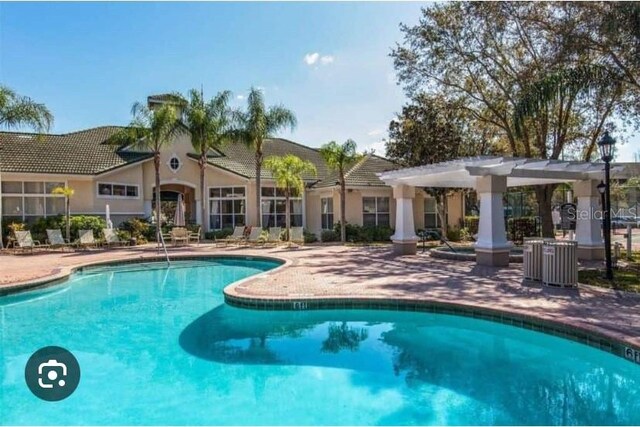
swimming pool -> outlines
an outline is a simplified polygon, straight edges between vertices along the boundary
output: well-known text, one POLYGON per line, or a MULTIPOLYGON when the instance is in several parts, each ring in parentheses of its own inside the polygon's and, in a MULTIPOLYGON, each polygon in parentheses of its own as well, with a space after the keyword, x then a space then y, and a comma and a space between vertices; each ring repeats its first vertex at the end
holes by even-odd
POLYGON ((332 424, 640 424, 640 366, 587 346, 525 329, 476 319, 437 314, 369 310, 259 311, 239 309, 224 304, 222 290, 227 284, 276 267, 278 263, 266 260, 214 259, 198 261, 175 261, 169 270, 161 262, 90 269, 72 276, 67 282, 45 289, 0 298, 0 423, 5 424, 254 424, 263 425, 332 424), (79 387, 68 399, 56 403, 38 400, 24 384, 24 365, 33 351, 48 345, 58 345, 73 351, 83 371, 79 387))

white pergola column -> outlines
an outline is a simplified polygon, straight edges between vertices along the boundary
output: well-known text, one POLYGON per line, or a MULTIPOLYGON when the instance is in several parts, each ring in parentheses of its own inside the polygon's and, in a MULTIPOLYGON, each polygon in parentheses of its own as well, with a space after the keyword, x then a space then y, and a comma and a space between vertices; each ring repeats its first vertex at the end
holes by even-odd
POLYGON ((196 223, 200 225, 204 230, 208 230, 207 226, 206 226, 202 217, 202 210, 201 212, 202 206, 202 201, 200 200, 196 200, 195 206, 196 210, 196 223))
POLYGON ((478 177, 476 183, 476 189, 480 203, 480 210, 478 236, 475 247, 477 264, 481 265, 496 266, 507 266, 509 263, 509 255, 512 243, 507 241, 504 217, 503 198, 503 194, 506 190, 506 177, 502 176, 488 175, 489 176, 478 177))
POLYGON ((416 254, 418 238, 415 233, 413 205, 413 200, 415 196, 415 187, 406 185, 393 185, 393 195, 396 202, 395 232, 392 238, 395 253, 401 255, 409 255, 416 254))
POLYGON ((602 219, 601 196, 597 190, 598 180, 585 180, 578 181, 573 184, 574 193, 577 198, 576 227, 576 239, 578 243, 577 252, 578 259, 593 260, 600 260, 604 259, 604 243, 602 233, 602 219))

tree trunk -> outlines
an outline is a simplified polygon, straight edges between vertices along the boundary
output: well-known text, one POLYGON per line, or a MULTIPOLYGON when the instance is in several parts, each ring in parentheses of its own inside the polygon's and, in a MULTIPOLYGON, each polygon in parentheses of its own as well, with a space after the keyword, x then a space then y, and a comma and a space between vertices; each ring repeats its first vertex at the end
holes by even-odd
POLYGON ((200 168, 200 183, 201 195, 200 193, 201 201, 201 222, 200 226, 201 236, 204 240, 206 219, 206 215, 207 207, 205 201, 207 200, 206 195, 205 181, 206 161, 206 152, 201 154, 201 157, 199 162, 200 168))
POLYGON ((341 170, 340 177, 340 206, 341 238, 341 242, 344 244, 346 241, 346 211, 345 213, 346 205, 346 185, 344 175, 341 170))
POLYGON ((291 240, 290 229, 290 193, 289 189, 287 189, 285 195, 285 204, 286 202, 285 210, 285 216, 286 218, 285 223, 287 236, 287 240, 290 244, 291 240))
POLYGON ((68 242, 71 242, 70 237, 70 201, 69 197, 65 197, 66 211, 66 237, 68 242))
POLYGON ((156 204, 155 208, 156 212, 156 240, 159 248, 161 240, 161 235, 162 231, 161 228, 162 224, 161 215, 160 187, 160 155, 157 150, 154 154, 155 180, 155 200, 156 204))
POLYGON ((257 221, 259 226, 262 226, 261 201, 261 177, 262 155, 262 151, 259 149, 257 149, 255 154, 256 166, 256 213, 258 217, 257 221))
POLYGON ((544 237, 554 237, 554 228, 552 216, 552 196, 556 186, 555 184, 548 184, 546 185, 540 185, 535 187, 536 200, 538 204, 540 217, 541 217, 542 235, 544 237))

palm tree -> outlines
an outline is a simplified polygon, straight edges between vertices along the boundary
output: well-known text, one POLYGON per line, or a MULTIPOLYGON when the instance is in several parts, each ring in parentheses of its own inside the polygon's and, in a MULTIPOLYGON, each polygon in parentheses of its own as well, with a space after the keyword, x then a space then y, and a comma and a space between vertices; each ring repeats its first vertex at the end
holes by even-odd
POLYGON ((30 98, 16 94, 14 91, 5 86, 0 86, 0 128, 12 129, 24 126, 34 129, 37 133, 43 133, 48 131, 53 123, 53 116, 44 104, 37 103, 30 98))
POLYGON ((264 101, 263 93, 258 89, 252 87, 247 98, 247 112, 235 113, 235 121, 237 124, 236 139, 243 142, 255 150, 256 182, 256 211, 260 217, 259 221, 261 221, 260 209, 261 203, 261 173, 263 161, 263 145, 264 139, 270 138, 278 131, 284 128, 294 129, 297 123, 296 117, 293 112, 280 105, 276 106, 266 107, 264 101))
POLYGON ((271 156, 265 159, 264 164, 267 169, 270 170, 273 177, 278 188, 282 189, 285 195, 285 204, 286 228, 289 243, 291 239, 290 226, 290 196, 304 193, 304 181, 302 175, 309 174, 317 175, 316 167, 310 161, 305 161, 294 155, 289 154, 281 157, 277 156, 271 156))
POLYGON ((320 153, 329 168, 337 172, 340 189, 340 210, 341 240, 344 244, 346 240, 346 216, 345 212, 346 200, 346 186, 345 175, 347 170, 361 159, 362 155, 356 152, 356 142, 350 139, 341 144, 332 141, 324 145, 320 149, 320 153))
MULTIPOLYGON (((205 175, 209 151, 213 148, 219 148, 232 139, 232 124, 233 112, 228 105, 231 94, 230 90, 220 92, 208 102, 205 102, 203 92, 193 89, 189 93, 189 99, 183 101, 183 121, 190 133, 192 145, 199 157, 198 162, 200 168, 201 214, 202 221, 205 221, 207 209, 205 202, 206 198, 205 175)), ((202 230, 204 234, 204 226, 202 230)))
POLYGON ((70 199, 74 194, 74 190, 71 188, 62 186, 58 186, 52 190, 51 194, 57 195, 61 195, 65 197, 65 205, 66 227, 66 238, 70 243, 70 199))
POLYGON ((166 146, 172 143, 173 138, 184 131, 184 127, 182 126, 178 117, 177 106, 173 104, 165 104, 152 110, 137 101, 132 108, 133 119, 129 125, 113 135, 109 140, 110 143, 121 145, 131 144, 138 149, 151 151, 153 155, 155 171, 155 192, 156 240, 160 243, 161 225, 160 178, 160 152, 166 146))
MULTIPOLYGON (((44 104, 37 103, 28 97, 18 95, 12 90, 5 86, 0 85, 0 128, 11 129, 26 127, 33 129, 38 133, 47 133, 53 123, 53 116, 44 104)), ((0 249, 3 248, 3 241, 0 235, 0 249)), ((2 217, 0 213, 0 229, 2 229, 2 217)), ((0 157, 0 171, 2 167, 0 157)), ((0 151, 2 148, 2 144, 0 144, 0 151)))

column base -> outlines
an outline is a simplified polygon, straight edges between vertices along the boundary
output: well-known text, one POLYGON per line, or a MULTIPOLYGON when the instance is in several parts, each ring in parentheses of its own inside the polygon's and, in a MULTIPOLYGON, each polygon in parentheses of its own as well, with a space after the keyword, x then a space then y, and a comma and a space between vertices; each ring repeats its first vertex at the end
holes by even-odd
POLYGON ((604 247, 600 247, 578 246, 577 249, 577 258, 580 260, 605 260, 605 251, 604 247))
POLYGON ((417 252, 417 241, 393 241, 393 250, 394 254, 399 255, 415 255, 417 252))
POLYGON ((476 258, 476 263, 479 265, 488 266, 492 266, 501 267, 509 265, 510 248, 489 249, 491 248, 475 248, 476 258))

